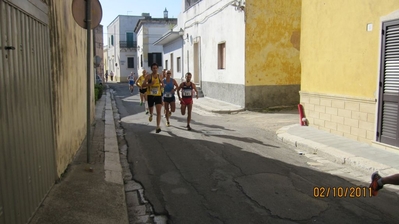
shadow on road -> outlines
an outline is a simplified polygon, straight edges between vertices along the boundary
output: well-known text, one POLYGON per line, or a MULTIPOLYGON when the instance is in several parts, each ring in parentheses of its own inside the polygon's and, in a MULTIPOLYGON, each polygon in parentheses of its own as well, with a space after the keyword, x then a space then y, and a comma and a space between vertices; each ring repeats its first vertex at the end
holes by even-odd
MULTIPOLYGON (((218 126, 221 132, 207 135, 199 129, 191 131, 184 131, 179 127, 169 127, 158 134, 154 133, 154 125, 139 124, 139 120, 132 119, 132 123, 120 122, 125 132, 124 138, 128 144, 128 160, 135 180, 143 185, 146 199, 150 201, 156 213, 167 215, 170 223, 336 223, 397 223, 399 219, 399 199, 397 194, 387 191, 381 191, 377 197, 369 197, 368 183, 353 184, 354 180, 348 180, 307 167, 308 159, 299 156, 288 146, 276 141, 263 142, 261 137, 256 139, 242 136, 234 136, 235 130, 228 130, 227 134, 218 126), (260 150, 252 150, 251 143, 257 143, 260 150), (216 138, 223 138, 228 142, 221 142, 216 138), (293 158, 292 163, 288 163, 286 158, 293 158), (321 191, 322 187, 329 190, 321 191)), ((124 111, 121 107, 126 102, 118 101, 121 117, 132 116, 131 112, 124 111)), ((199 127, 203 126, 209 128, 213 124, 197 123, 199 127)), ((185 120, 179 118, 183 125, 185 120)), ((262 137, 261 129, 257 129, 262 137)))

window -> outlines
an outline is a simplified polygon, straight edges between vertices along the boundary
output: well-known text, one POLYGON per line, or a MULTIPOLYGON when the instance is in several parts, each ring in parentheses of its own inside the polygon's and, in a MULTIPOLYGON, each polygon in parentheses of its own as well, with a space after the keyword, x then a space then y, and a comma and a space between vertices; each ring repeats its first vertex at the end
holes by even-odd
POLYGON ((165 60, 165 69, 168 69, 168 60, 165 60))
POLYGON ((181 72, 181 58, 179 57, 177 57, 177 72, 181 72))
POLYGON ((114 39, 112 34, 110 39, 111 39, 110 43, 111 41, 111 46, 115 45, 114 44, 114 39))
POLYGON ((134 57, 129 57, 127 58, 128 64, 128 68, 134 68, 134 57))
POLYGON ((159 67, 162 67, 162 53, 148 53, 148 66, 151 66, 154 62, 158 64, 159 67))
POLYGON ((141 61, 141 67, 143 67, 143 55, 141 53, 141 58, 140 63, 141 61))
POLYGON ((221 43, 219 44, 218 45, 218 69, 225 69, 226 67, 226 52, 225 43, 221 43))
POLYGON ((126 35, 127 47, 129 48, 133 48, 134 46, 134 37, 133 33, 129 32, 127 32, 126 35))

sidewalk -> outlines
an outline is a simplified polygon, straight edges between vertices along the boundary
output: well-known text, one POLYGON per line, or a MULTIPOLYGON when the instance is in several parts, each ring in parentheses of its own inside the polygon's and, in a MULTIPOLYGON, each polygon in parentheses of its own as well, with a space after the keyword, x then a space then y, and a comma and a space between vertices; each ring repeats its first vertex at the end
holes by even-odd
POLYGON ((107 95, 103 95, 102 98, 97 101, 95 109, 95 121, 92 127, 91 135, 90 164, 87 164, 87 156, 86 141, 83 142, 81 148, 59 182, 54 185, 45 199, 32 218, 29 223, 34 224, 68 224, 72 223, 77 224, 81 223, 90 224, 129 223, 122 172, 120 157, 110 96, 107 90, 107 95))
POLYGON ((202 98, 195 99, 195 103, 193 105, 194 107, 198 107, 206 111, 216 113, 233 113, 243 111, 245 111, 245 109, 237 105, 215 99, 214 99, 207 97, 200 97, 202 98))
MULTIPOLYGON (((280 128, 276 133, 278 139, 283 142, 293 146, 305 153, 317 155, 322 157, 330 161, 342 164, 346 164, 351 166, 366 173, 371 173, 377 170, 383 176, 399 173, 399 151, 384 149, 336 135, 308 126, 300 126, 298 123, 280 128)), ((195 101, 194 105, 204 110, 211 111, 216 113, 235 112, 243 111, 243 109, 238 106, 205 97, 195 101)))

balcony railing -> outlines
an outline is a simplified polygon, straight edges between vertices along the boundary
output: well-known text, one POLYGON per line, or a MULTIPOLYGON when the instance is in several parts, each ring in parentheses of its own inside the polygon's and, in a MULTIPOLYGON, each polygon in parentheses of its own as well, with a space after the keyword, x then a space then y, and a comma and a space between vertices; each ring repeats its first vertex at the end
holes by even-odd
POLYGON ((137 48, 137 41, 119 41, 120 48, 137 48))

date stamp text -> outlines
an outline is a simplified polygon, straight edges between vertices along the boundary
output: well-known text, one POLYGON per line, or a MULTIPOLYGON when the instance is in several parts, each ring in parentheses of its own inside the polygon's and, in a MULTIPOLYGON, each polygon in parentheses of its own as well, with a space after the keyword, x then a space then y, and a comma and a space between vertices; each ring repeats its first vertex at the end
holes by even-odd
POLYGON ((313 196, 316 198, 330 198, 328 197, 337 198, 361 198, 372 197, 371 187, 362 187, 358 186, 350 187, 328 187, 320 186, 318 187, 314 187, 313 190, 313 196))

